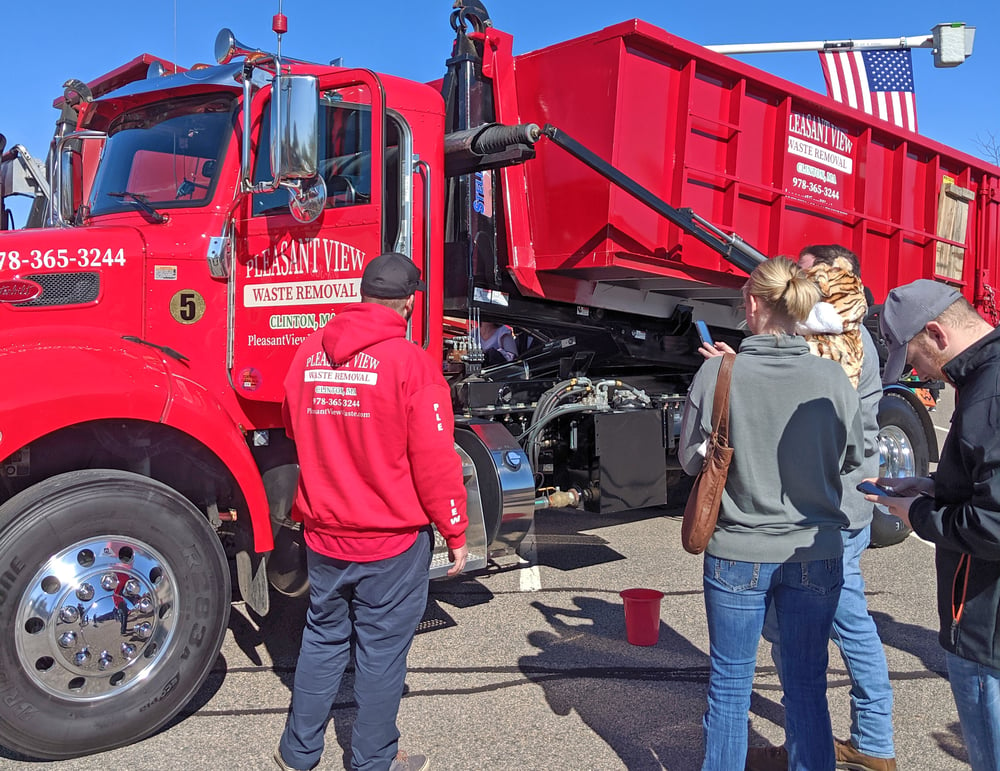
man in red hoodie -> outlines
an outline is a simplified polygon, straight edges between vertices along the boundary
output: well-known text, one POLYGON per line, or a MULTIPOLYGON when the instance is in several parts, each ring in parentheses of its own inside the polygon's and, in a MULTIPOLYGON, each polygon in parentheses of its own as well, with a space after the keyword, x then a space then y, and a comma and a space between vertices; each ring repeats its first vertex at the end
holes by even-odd
POLYGON ((434 524, 445 539, 453 565, 448 575, 460 574, 466 561, 466 502, 461 462, 454 448, 451 395, 435 360, 405 337, 416 291, 425 290, 418 268, 403 254, 386 252, 365 268, 360 287, 362 302, 346 306, 325 327, 309 336, 297 351, 285 381, 284 423, 298 450, 300 476, 292 515, 303 522, 311 596, 295 677, 290 713, 274 759, 282 769, 311 769, 320 761, 329 714, 355 639, 355 697, 358 709, 352 732, 352 768, 359 771, 421 771, 430 765, 425 757, 398 752, 397 715, 406 673, 406 657, 426 605, 434 524))

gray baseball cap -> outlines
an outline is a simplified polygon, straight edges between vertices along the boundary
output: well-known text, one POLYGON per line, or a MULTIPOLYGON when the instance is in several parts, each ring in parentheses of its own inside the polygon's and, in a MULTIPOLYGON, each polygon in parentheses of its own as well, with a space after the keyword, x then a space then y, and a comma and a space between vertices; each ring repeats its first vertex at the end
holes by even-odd
POLYGON ((882 374, 883 384, 895 383, 903 373, 907 360, 908 343, 947 308, 962 297, 956 289, 936 281, 925 279, 920 279, 889 291, 879 321, 881 333, 888 347, 888 358, 882 374))
POLYGON ((380 255, 372 260, 365 269, 361 281, 360 290, 362 295, 375 298, 390 299, 406 298, 418 291, 426 290, 425 284, 420 278, 420 269, 406 256, 397 252, 389 252, 380 255))

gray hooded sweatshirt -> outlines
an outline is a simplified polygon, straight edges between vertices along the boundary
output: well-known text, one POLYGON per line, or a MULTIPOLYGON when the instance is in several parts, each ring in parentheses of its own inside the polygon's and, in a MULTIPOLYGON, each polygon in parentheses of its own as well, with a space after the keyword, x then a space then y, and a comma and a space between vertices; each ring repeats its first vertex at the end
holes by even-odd
MULTIPOLYGON (((766 334, 743 339, 733 367, 730 401, 730 440, 734 453, 716 529, 706 551, 717 558, 766 563, 800 562, 841 557, 843 548, 840 530, 851 525, 841 508, 845 474, 860 466, 865 456, 859 395, 838 363, 812 355, 803 337, 766 334)), ((722 357, 706 360, 692 382, 682 420, 678 457, 686 473, 696 474, 703 463, 699 448, 710 435, 715 385, 722 357)))

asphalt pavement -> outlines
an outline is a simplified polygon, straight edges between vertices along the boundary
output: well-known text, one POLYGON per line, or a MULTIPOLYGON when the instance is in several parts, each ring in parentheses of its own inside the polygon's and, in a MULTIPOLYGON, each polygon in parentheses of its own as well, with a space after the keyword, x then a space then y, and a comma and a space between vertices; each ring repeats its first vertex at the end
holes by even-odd
MULTIPOLYGON (((698 769, 702 755, 701 716, 705 706, 708 666, 708 643, 701 589, 701 560, 681 550, 679 511, 663 508, 606 517, 563 510, 538 513, 533 541, 536 557, 530 564, 513 555, 499 557, 483 574, 432 584, 430 604, 409 656, 410 671, 399 717, 403 748, 428 754, 434 771, 578 769, 698 769), (626 641, 620 589, 645 586, 664 592, 657 645, 637 648, 626 641)), ((275 768, 271 758, 287 709, 305 605, 299 600, 280 603, 264 621, 255 620, 239 602, 234 605, 229 635, 211 677, 186 710, 165 729, 136 745, 88 757, 45 764, 27 761, 0 747, 1 769, 128 769, 132 771, 275 768)), ((897 546, 869 551, 863 557, 870 607, 884 642, 896 699, 894 719, 899 767, 913 771, 945 771, 968 767, 937 633, 934 593, 933 548, 912 536, 897 546)), ((781 693, 766 645, 761 647, 749 722, 751 744, 779 743, 783 740, 781 693)), ((344 768, 353 710, 349 672, 333 710, 321 770, 344 768)), ((836 736, 848 735, 848 678, 837 650, 830 646, 829 698, 836 736)), ((947 398, 934 420, 945 429, 950 408, 947 398)))

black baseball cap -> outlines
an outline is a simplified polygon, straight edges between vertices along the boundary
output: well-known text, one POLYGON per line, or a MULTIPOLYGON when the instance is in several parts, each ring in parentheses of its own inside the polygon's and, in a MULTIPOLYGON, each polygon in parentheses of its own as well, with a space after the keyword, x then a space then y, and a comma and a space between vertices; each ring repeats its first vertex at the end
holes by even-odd
POLYGON ((388 252, 378 256, 367 265, 362 276, 360 290, 362 295, 382 299, 398 299, 408 297, 416 292, 426 290, 426 285, 420 278, 420 269, 406 256, 397 252, 388 252))

